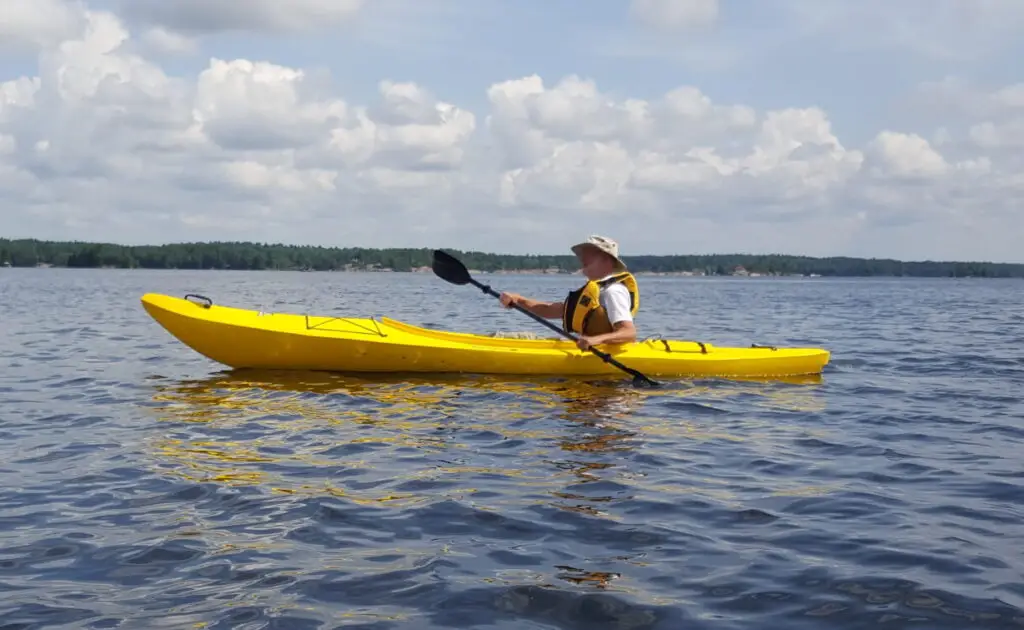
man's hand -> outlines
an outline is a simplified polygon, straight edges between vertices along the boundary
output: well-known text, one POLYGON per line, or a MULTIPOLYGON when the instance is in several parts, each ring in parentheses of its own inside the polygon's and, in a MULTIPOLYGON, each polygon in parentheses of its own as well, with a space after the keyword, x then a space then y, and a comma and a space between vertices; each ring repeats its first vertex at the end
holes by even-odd
POLYGON ((523 298, 519 294, 506 292, 502 292, 499 298, 502 305, 507 308, 511 308, 513 304, 519 303, 523 298))
POLYGON ((564 306, 563 302, 549 302, 539 301, 524 297, 516 293, 506 292, 502 292, 499 296, 500 303, 506 308, 511 308, 516 305, 535 315, 550 319, 554 319, 561 318, 564 306))
POLYGON ((615 325, 613 332, 609 333, 593 335, 582 335, 578 336, 576 345, 582 350, 587 350, 591 347, 603 344, 617 344, 633 342, 636 338, 636 330, 632 322, 620 322, 615 325))

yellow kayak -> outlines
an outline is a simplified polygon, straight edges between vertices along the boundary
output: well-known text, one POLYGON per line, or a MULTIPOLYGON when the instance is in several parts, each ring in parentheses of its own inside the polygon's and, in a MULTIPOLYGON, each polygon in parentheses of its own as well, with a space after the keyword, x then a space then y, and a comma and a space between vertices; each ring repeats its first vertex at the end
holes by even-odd
MULTIPOLYGON (((517 339, 428 329, 385 317, 358 318, 263 312, 219 305, 202 296, 188 295, 182 298, 148 292, 140 298, 147 313, 179 341, 213 361, 235 368, 314 370, 357 373, 453 373, 588 376, 622 374, 618 370, 590 352, 580 351, 570 339, 517 339)), ((820 348, 718 347, 702 341, 648 339, 633 343, 604 346, 605 351, 620 362, 650 376, 699 377, 781 377, 820 374, 830 357, 829 351, 820 348)))

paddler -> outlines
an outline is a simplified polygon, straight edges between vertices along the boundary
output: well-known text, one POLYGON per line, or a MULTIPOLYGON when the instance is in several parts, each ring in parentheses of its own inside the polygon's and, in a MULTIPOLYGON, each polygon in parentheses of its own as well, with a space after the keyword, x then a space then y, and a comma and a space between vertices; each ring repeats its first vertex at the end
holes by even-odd
POLYGON ((509 309, 514 303, 546 319, 561 319, 563 329, 578 335, 577 346, 583 351, 600 344, 617 344, 634 342, 638 335, 633 321, 639 307, 639 294, 636 280, 620 257, 617 242, 604 236, 592 235, 585 241, 570 247, 581 263, 581 271, 588 281, 581 287, 570 292, 564 301, 548 302, 529 299, 518 294, 505 292, 500 295, 500 303, 509 309))

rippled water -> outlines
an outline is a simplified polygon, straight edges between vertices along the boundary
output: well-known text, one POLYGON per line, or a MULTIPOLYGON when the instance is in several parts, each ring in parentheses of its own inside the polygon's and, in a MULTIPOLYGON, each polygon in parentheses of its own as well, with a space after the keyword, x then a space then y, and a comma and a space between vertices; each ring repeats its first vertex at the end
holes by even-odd
MULTIPOLYGON (((631 389, 627 379, 590 382, 488 378, 372 379, 327 374, 228 373, 175 341, 146 316, 137 299, 145 291, 206 294, 219 303, 322 314, 390 315, 418 323, 463 330, 538 330, 536 324, 471 288, 449 286, 430 275, 0 269, 0 395, 0 628, 616 628, 1024 628, 1024 393, 1024 283, 1017 281, 643 278, 642 335, 661 333, 719 343, 815 344, 833 349, 833 361, 819 383, 678 381, 661 390, 631 389)), ((494 287, 555 299, 579 278, 487 275, 494 287)))

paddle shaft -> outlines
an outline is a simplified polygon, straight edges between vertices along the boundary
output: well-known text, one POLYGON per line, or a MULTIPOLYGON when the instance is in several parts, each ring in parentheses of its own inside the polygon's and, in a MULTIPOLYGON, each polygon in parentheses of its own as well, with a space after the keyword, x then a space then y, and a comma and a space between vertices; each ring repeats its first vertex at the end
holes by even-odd
MULTIPOLYGON (((608 354, 590 346, 589 350, 604 361, 631 375, 636 379, 642 380, 652 385, 656 384, 653 380, 638 371, 628 367, 619 362, 608 354)), ((574 341, 578 341, 575 336, 559 327, 542 317, 526 309, 518 304, 513 303, 511 306, 549 328, 567 338, 574 341)), ((482 283, 470 277, 469 282, 480 289, 487 294, 500 298, 500 294, 494 290, 488 285, 482 283)))

